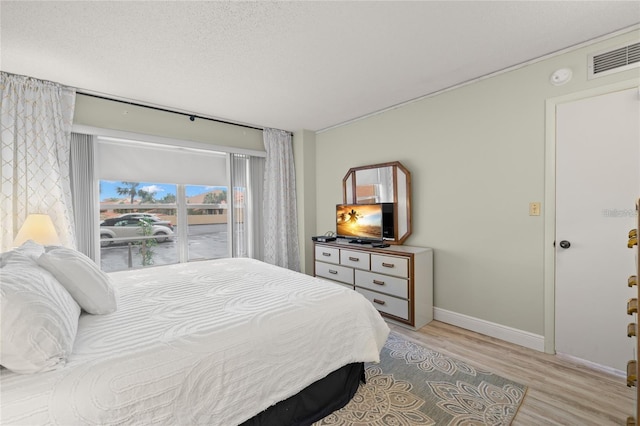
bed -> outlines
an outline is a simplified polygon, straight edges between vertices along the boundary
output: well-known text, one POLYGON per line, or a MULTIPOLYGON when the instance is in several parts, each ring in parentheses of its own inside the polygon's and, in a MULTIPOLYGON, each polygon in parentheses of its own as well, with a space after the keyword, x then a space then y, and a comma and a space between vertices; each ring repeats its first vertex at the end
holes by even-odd
MULTIPOLYGON (((326 386, 345 387, 338 375, 352 378, 362 374, 362 362, 379 362, 379 354, 389 332, 388 327, 370 303, 359 294, 326 281, 246 258, 236 258, 188 263, 106 274, 117 297, 117 310, 104 314, 89 314, 83 310, 79 317, 73 346, 64 363, 48 371, 22 375, 4 368, 0 371, 1 424, 203 424, 212 425, 269 424, 300 403, 295 398, 310 390, 326 394, 326 386)), ((325 407, 314 407, 303 421, 290 421, 295 424, 303 424, 335 409, 337 400, 333 397, 325 407)), ((337 401, 338 408, 347 401, 337 401)), ((312 392, 304 397, 314 399, 312 392)))

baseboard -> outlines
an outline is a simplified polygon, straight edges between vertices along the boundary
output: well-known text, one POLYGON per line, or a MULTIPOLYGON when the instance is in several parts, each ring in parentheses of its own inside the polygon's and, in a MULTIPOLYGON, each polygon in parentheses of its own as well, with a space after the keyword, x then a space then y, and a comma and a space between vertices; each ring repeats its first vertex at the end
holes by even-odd
MULTIPOLYGON (((434 308, 434 319, 452 325, 523 346, 537 351, 544 352, 544 336, 538 335, 465 315, 438 308, 434 308)), ((558 356, 576 364, 582 365, 586 367, 606 373, 621 377, 626 377, 626 372, 592 362, 565 354, 557 353, 558 356)))
POLYGON ((434 319, 446 323, 486 335, 542 352, 544 352, 544 336, 512 328, 473 317, 434 307, 434 319))
POLYGON ((569 355, 561 353, 556 353, 557 356, 575 364, 581 365, 594 370, 617 376, 621 378, 626 378, 627 374, 625 371, 618 370, 612 367, 610 367, 599 364, 586 360, 569 355))

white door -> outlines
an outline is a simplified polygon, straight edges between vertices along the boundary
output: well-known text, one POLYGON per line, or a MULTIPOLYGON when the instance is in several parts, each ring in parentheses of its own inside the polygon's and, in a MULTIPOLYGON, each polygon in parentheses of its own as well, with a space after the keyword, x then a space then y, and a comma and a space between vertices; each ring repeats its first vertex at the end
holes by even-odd
POLYGON ((626 247, 628 231, 636 226, 634 200, 640 195, 640 108, 639 91, 635 88, 558 105, 556 111, 556 245, 555 318, 556 351, 624 372, 628 360, 634 358, 634 341, 626 336, 626 325, 636 319, 626 314, 626 301, 638 291, 627 287, 627 279, 635 269, 635 259, 632 251, 626 247))

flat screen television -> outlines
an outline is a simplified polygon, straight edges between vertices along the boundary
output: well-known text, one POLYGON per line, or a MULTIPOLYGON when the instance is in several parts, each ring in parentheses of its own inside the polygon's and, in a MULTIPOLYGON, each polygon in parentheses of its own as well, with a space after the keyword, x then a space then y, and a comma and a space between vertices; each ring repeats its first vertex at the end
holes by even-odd
POLYGON ((374 204, 340 204, 336 205, 336 237, 349 239, 364 243, 376 241, 381 241, 385 239, 393 239, 395 234, 394 209, 394 203, 378 203, 374 204))

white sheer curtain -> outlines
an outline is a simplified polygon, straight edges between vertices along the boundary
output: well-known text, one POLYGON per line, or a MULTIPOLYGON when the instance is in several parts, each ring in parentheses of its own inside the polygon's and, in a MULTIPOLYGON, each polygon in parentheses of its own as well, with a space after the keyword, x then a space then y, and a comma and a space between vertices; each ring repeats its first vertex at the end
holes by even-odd
POLYGON ((266 159, 262 157, 251 156, 249 159, 248 198, 250 205, 250 221, 249 236, 251 243, 249 256, 255 259, 264 260, 264 217, 262 210, 264 199, 264 180, 266 159))
POLYGON ((264 259, 263 252, 264 240, 262 210, 264 171, 265 159, 249 155, 230 153, 231 186, 234 196, 230 200, 233 236, 232 241, 232 257, 249 257, 260 260, 264 259))
POLYGON ((272 129, 264 129, 264 142, 267 154, 265 167, 264 196, 264 261, 269 263, 296 271, 300 271, 299 259, 295 174, 291 133, 282 130, 272 129))
POLYGON ((58 84, 23 76, 0 72, 0 109, 2 154, 2 193, 0 203, 0 227, 2 234, 0 242, 0 252, 12 249, 14 237, 29 213, 49 213, 62 244, 68 247, 76 248, 69 175, 69 157, 71 126, 75 104, 75 89, 62 86, 58 84))
POLYGON ((70 158, 71 190, 72 195, 76 237, 77 249, 95 261, 97 257, 96 249, 97 247, 95 225, 96 203, 95 178, 94 150, 97 137, 83 134, 71 133, 70 158))

